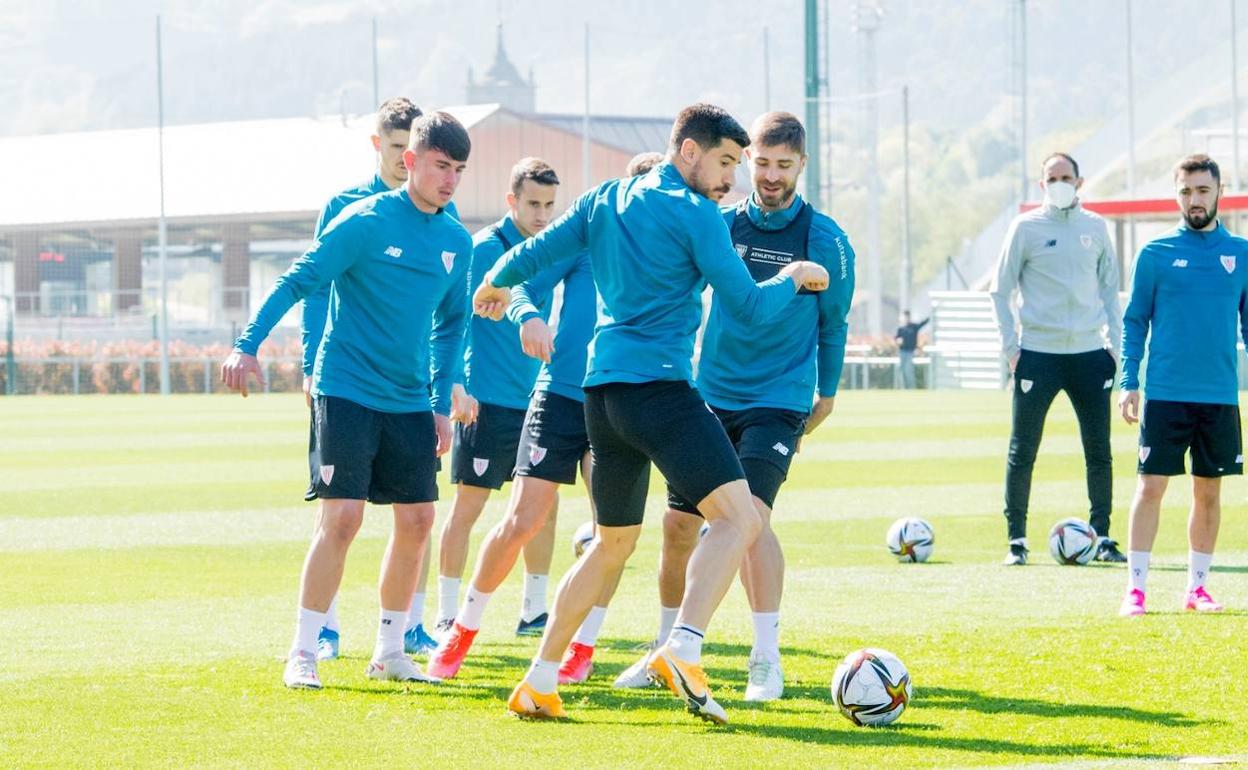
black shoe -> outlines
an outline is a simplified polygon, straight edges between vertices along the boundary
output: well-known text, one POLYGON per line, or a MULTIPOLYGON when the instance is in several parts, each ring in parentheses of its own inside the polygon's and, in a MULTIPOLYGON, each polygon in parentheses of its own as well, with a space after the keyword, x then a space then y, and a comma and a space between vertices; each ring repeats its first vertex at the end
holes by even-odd
POLYGON ((1094 560, 1109 563, 1125 563, 1128 561, 1126 556, 1119 550, 1116 541, 1106 538, 1100 542, 1094 560))
POLYGON ((1007 566, 1024 566, 1027 562, 1028 554, 1028 550, 1024 545, 1011 543, 1009 547, 1009 552, 1002 563, 1007 566))
POLYGON ((531 620, 526 621, 521 617, 516 630, 516 636, 521 637, 539 637, 543 635, 548 619, 548 613, 544 612, 531 620))

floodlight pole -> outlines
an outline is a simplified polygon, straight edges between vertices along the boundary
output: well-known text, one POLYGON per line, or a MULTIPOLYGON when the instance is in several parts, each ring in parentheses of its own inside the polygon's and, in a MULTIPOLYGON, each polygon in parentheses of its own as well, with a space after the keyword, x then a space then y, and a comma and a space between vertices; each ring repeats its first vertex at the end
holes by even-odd
POLYGON ((589 25, 587 21, 584 26, 584 110, 582 120, 582 161, 583 185, 586 190, 592 185, 591 170, 590 108, 590 30, 589 25))
POLYGON ((167 396, 171 391, 170 382, 168 343, 168 286, 167 263, 167 227, 165 207, 163 120, 163 66, 161 16, 156 17, 156 47, 158 126, 159 211, 158 226, 158 248, 160 295, 160 316, 159 337, 160 359, 160 393, 167 396))
POLYGON ((909 130, 910 126, 908 85, 902 86, 903 157, 902 226, 902 255, 900 276, 899 299, 900 308, 904 311, 910 309, 910 298, 912 265, 911 254, 910 210, 910 151, 909 130))
POLYGON ((1230 16, 1231 62, 1232 66, 1231 79, 1232 107, 1232 188, 1234 192, 1241 192, 1240 145, 1238 74, 1239 68, 1237 50, 1237 42, 1238 32, 1237 25, 1236 0, 1230 0, 1230 16))
POLYGON ((377 19, 374 15, 372 19, 372 75, 373 97, 373 105, 380 105, 379 88, 379 72, 378 49, 378 28, 377 19))
POLYGON ((770 112, 771 108, 771 89, 770 66, 769 29, 766 25, 763 29, 763 68, 764 90, 764 112, 770 112))
POLYGON ((806 0, 804 24, 805 36, 805 92, 806 128, 808 140, 808 156, 805 174, 806 178, 806 200, 819 208, 822 182, 820 164, 821 159, 819 86, 818 5, 817 0, 806 0))
POLYGON ((16 370, 14 344, 15 304, 15 297, 5 296, 0 298, 5 300, 7 308, 6 347, 5 364, 6 370, 5 391, 6 395, 11 396, 16 394, 16 370))

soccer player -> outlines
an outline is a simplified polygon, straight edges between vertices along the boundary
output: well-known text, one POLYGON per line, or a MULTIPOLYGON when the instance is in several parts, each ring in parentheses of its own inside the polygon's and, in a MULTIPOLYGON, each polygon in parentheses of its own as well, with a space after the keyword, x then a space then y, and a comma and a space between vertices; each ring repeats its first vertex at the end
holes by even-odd
MULTIPOLYGON (((552 529, 559 485, 575 483, 578 464, 589 487, 589 442, 585 424, 583 383, 586 372, 588 350, 596 319, 596 292, 588 252, 582 251, 516 287, 506 316, 519 326, 524 353, 543 362, 525 420, 516 463, 516 486, 504 519, 491 529, 481 546, 469 592, 447 635, 429 661, 429 672, 443 679, 456 676, 477 634, 489 599, 511 570, 519 552, 538 535, 552 529), (563 299, 556 332, 553 336, 540 305, 560 281, 563 285, 563 299)), ((606 586, 600 599, 590 610, 565 653, 558 672, 558 684, 584 682, 592 672, 594 646, 618 580, 606 586)), ((626 168, 629 176, 645 174, 664 158, 659 152, 635 155, 626 168)))
MULTIPOLYGON (((338 193, 326 203, 316 223, 313 240, 318 239, 329 224, 347 205, 363 198, 397 188, 407 180, 407 171, 402 157, 408 145, 412 121, 424 113, 406 97, 396 97, 383 102, 377 110, 376 131, 370 138, 377 157, 377 169, 371 179, 338 193)), ((303 389, 311 413, 310 385, 317 352, 324 333, 329 304, 330 284, 325 285, 304 299, 302 312, 303 368, 303 389)), ((340 631, 338 617, 338 598, 336 594, 327 614, 326 626, 321 629, 318 639, 318 658, 323 659, 338 658, 340 643, 340 631)), ((433 640, 424 630, 417 607, 423 608, 424 593, 422 589, 413 599, 408 631, 405 635, 405 646, 408 652, 429 651, 434 645, 433 640)), ((304 499, 315 500, 314 486, 317 464, 315 454, 315 426, 313 418, 310 422, 309 442, 310 485, 304 499)), ((418 584, 422 588, 426 584, 429 561, 427 548, 418 584)), ((454 203, 448 201, 445 211, 458 220, 454 203)))
POLYGON ((1013 377, 1012 429, 1007 460, 1004 509, 1010 546, 1004 564, 1024 566, 1028 556, 1026 525, 1033 469, 1048 410, 1059 391, 1066 391, 1078 420, 1084 454, 1091 525, 1098 535, 1095 559, 1107 562, 1125 562, 1116 542, 1108 538, 1112 503, 1112 462, 1110 442, 1110 396, 1117 367, 1115 347, 1120 337, 1119 279, 1114 249, 1104 219, 1082 208, 1076 194, 1083 181, 1075 160, 1065 153, 1055 153, 1044 159, 1040 184, 1044 191, 1044 205, 1015 218, 1007 233, 990 292, 1004 352, 1013 377), (1014 297, 1020 295, 1016 321, 1014 297))
POLYGON ((598 316, 585 381, 585 419, 592 450, 591 492, 598 522, 594 542, 561 581, 537 657, 508 700, 508 709, 523 716, 556 717, 565 715, 556 687, 559 662, 573 635, 605 587, 618 578, 640 535, 651 460, 684 498, 695 501, 711 527, 691 558, 687 591, 670 640, 655 652, 654 669, 696 716, 723 724, 727 713, 712 699, 701 664, 701 642, 710 618, 732 582, 745 552, 762 527, 739 461, 723 429, 691 383, 693 342, 701 315, 700 287, 709 281, 726 311, 749 323, 764 322, 783 310, 798 289, 826 289, 828 271, 810 262, 794 262, 758 285, 733 249, 716 202, 731 189, 742 149, 750 144, 748 134, 726 111, 712 105, 699 104, 683 109, 674 123, 666 161, 644 176, 608 181, 584 194, 547 230, 509 252, 487 273, 474 296, 474 312, 497 318, 511 301, 507 288, 588 247, 598 295, 598 316))
POLYGON ((1130 511, 1128 538, 1128 590, 1119 611, 1123 616, 1143 616, 1150 554, 1156 536, 1161 504, 1170 476, 1185 474, 1185 454, 1191 452, 1193 500, 1188 523, 1189 551, 1188 578, 1184 608, 1201 613, 1222 610, 1205 588, 1219 529, 1221 477, 1242 474, 1243 463, 1237 370, 1237 337, 1248 340, 1248 240, 1229 233, 1217 219, 1221 185, 1219 166, 1205 154, 1185 156, 1173 170, 1182 222, 1174 230, 1144 245, 1137 258, 1131 294, 1124 320, 1122 392, 1119 399, 1120 412, 1128 424, 1140 422, 1138 480, 1130 511), (1141 415, 1139 371, 1147 340, 1148 361, 1144 380, 1145 396, 1141 415))
MULTIPOLYGON (((451 479, 457 486, 452 509, 442 528, 439 549, 439 612, 436 629, 440 637, 451 627, 456 614, 460 584, 467 557, 471 529, 479 517, 491 493, 513 478, 525 414, 541 362, 526 355, 520 343, 518 324, 508 319, 494 320, 474 316, 469 322, 464 365, 467 392, 479 405, 474 421, 457 422, 452 450, 451 479)), ((543 230, 554 217, 559 178, 552 166, 540 159, 531 157, 520 160, 511 171, 510 190, 506 197, 508 212, 501 221, 476 233, 471 275, 482 276, 506 250, 543 230)), ((546 590, 553 549, 554 529, 549 526, 542 536, 526 545, 523 605, 516 635, 540 636, 546 621, 546 590)), ((542 320, 549 314, 550 296, 537 297, 542 320)))
MULTIPOLYGON (((746 149, 754 190, 749 198, 723 210, 734 246, 755 279, 769 278, 792 261, 811 260, 826 267, 831 277, 830 289, 816 294, 802 292, 770 321, 748 325, 728 314, 713 294, 697 372, 697 387, 732 440, 763 527, 742 562, 741 577, 753 614, 754 640, 748 667, 747 701, 772 701, 783 694, 783 676, 780 663, 779 624, 784 572, 783 551, 770 523, 774 503, 803 434, 812 432, 831 413, 842 369, 854 283, 854 253, 843 230, 830 218, 814 209, 796 191, 806 161, 804 128, 796 116, 784 111, 761 114, 750 129, 750 146, 746 149)), ((683 597, 686 565, 699 537, 702 520, 695 506, 670 487, 660 567, 661 627, 654 648, 667 639, 683 597)), ((615 687, 648 687, 649 653, 617 678, 615 687)))
POLYGON ((222 366, 222 382, 246 396, 249 375, 262 379, 255 351, 291 305, 332 281, 330 312, 312 376, 318 466, 313 489, 320 500, 319 524, 303 567, 297 627, 283 677, 287 687, 320 689, 316 651, 318 632, 341 579, 346 553, 362 521, 365 501, 394 505, 394 526, 383 562, 379 588, 381 609, 375 651, 366 672, 369 678, 432 682, 403 651, 403 630, 420 563, 434 515, 438 458, 450 445, 449 401, 467 319, 467 277, 471 255, 471 236, 445 209, 461 179, 471 147, 466 129, 449 113, 437 112, 415 120, 404 159, 409 178, 403 187, 350 204, 327 228, 310 250, 281 275, 222 366))

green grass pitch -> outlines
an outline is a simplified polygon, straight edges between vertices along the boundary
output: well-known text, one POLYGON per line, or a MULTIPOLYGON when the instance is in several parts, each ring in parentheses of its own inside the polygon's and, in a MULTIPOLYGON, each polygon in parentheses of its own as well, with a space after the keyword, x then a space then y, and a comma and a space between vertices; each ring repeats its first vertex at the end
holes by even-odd
MULTIPOLYGON (((503 700, 532 655, 536 642, 512 636, 520 597, 517 575, 499 591, 460 679, 440 687, 376 684, 363 676, 377 624, 376 572, 388 527, 388 512, 373 507, 350 557, 342 593, 344 659, 322 665, 323 693, 292 692, 281 687, 282 658, 294 628, 298 575, 313 521, 314 507, 303 502, 307 416, 299 396, 0 398, 0 766, 423 767, 903 767, 1005 765, 1111 767, 1166 766, 1185 756, 1248 760, 1248 706, 1242 696, 1248 673, 1248 507, 1242 478, 1225 482, 1223 528, 1209 589, 1229 610, 1216 618, 1179 612, 1185 574, 1188 483, 1177 479, 1166 504, 1150 584, 1150 616, 1129 622, 1115 615, 1126 580, 1121 566, 1058 567, 1047 555, 1047 529, 1060 517, 1087 514, 1080 451, 1070 404, 1060 398, 1051 413, 1035 477, 1031 517, 1032 565, 1020 570, 997 566, 1005 551, 1001 499, 1009 404, 1003 392, 845 392, 824 427, 806 442, 778 502, 774 521, 789 563, 782 624, 787 690, 784 700, 759 707, 741 702, 751 626, 743 592, 735 586, 709 629, 707 669, 732 724, 716 729, 691 719, 671 696, 659 691, 616 693, 608 685, 657 626, 656 566, 661 500, 656 479, 644 535, 605 623, 592 682, 562 689, 571 722, 541 725, 507 718, 503 700), (828 686, 838 659, 864 645, 888 648, 909 666, 915 689, 911 707, 891 729, 857 729, 831 706, 828 686), (922 515, 935 525, 936 553, 927 565, 898 565, 882 546, 888 524, 901 515, 922 515)), ((1114 536, 1125 537, 1126 511, 1134 483, 1135 432, 1116 419, 1114 536)), ((561 575, 571 562, 570 534, 589 515, 585 492, 578 487, 563 494, 554 574, 561 575)), ((487 509, 474 540, 503 512, 503 493, 487 509)), ((439 521, 451 498, 444 485, 439 521)))

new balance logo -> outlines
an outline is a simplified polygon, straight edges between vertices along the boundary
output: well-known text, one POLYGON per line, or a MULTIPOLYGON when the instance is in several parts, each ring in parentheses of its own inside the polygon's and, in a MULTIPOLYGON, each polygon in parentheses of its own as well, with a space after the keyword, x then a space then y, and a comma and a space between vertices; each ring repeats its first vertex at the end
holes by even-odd
POLYGON ((1179 258, 1174 260, 1171 267, 1182 268, 1186 268, 1188 265, 1188 260, 1179 258))
POLYGON ((782 455, 787 457, 789 453, 789 448, 782 443, 778 442, 773 446, 773 449, 782 455))
POLYGON ((1050 239, 1045 242, 1044 246, 1047 248, 1051 248, 1056 247, 1057 243, 1057 239, 1050 239))
POLYGON ((386 255, 396 259, 400 258, 402 253, 402 249, 396 246, 389 246, 383 251, 386 255))

